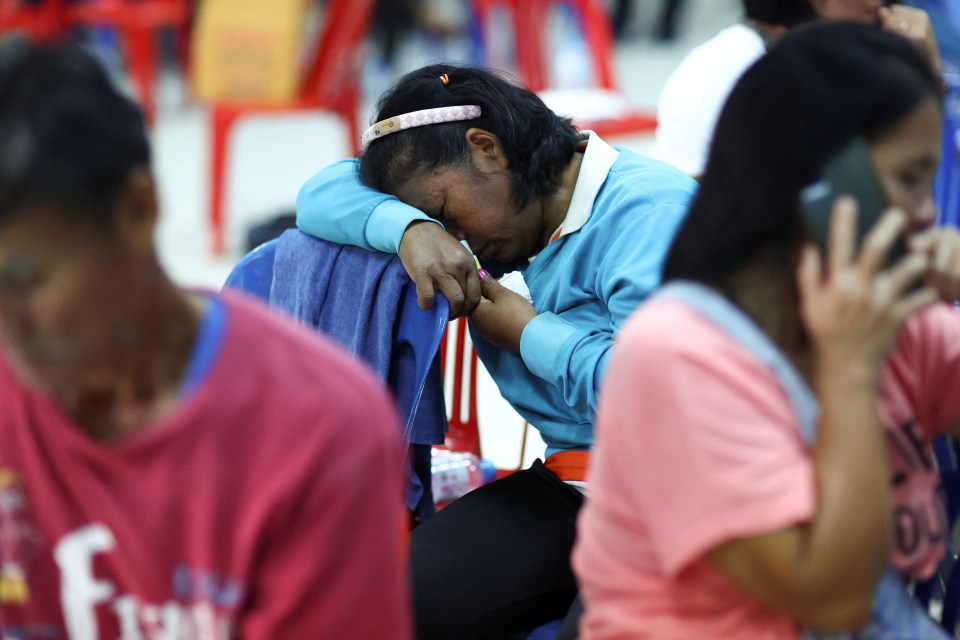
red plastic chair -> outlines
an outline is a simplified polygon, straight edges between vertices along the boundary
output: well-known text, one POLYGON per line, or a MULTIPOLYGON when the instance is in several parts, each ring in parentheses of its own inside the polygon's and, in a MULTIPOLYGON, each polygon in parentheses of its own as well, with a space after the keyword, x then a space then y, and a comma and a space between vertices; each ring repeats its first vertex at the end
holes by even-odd
POLYGON ((361 51, 367 32, 373 8, 373 0, 331 0, 326 9, 326 17, 317 52, 309 68, 297 99, 286 104, 213 103, 210 110, 212 150, 211 157, 210 221, 212 233, 212 252, 220 256, 224 250, 224 203, 229 182, 226 175, 231 131, 239 119, 248 115, 276 112, 327 110, 339 115, 347 124, 350 147, 358 152, 361 132, 359 121, 362 63, 361 51))
POLYGON ((28 4, 20 0, 0 0, 0 34, 17 31, 24 33, 33 39, 42 40, 49 40, 58 38, 62 32, 62 16, 63 0, 44 0, 38 3, 28 4))
POLYGON ((65 5, 63 21, 66 27, 84 27, 89 28, 104 26, 115 28, 121 37, 129 73, 148 122, 153 124, 156 110, 155 91, 158 62, 156 35, 160 29, 171 28, 182 34, 186 32, 191 19, 191 8, 189 0, 85 0, 65 5))
MULTIPOLYGON (((451 410, 448 416, 449 428, 443 448, 453 451, 470 452, 482 459, 477 404, 477 385, 478 355, 472 344, 467 342, 468 322, 464 317, 449 324, 441 345, 441 362, 444 368, 444 380, 449 377, 446 370, 448 349, 454 349, 453 365, 451 410), (469 372, 469 378, 464 377, 469 372)), ((519 460, 517 466, 511 469, 497 468, 497 478, 501 478, 521 469, 524 461, 528 428, 528 423, 524 422, 519 452, 519 460)))
POLYGON ((450 324, 455 325, 455 337, 449 327, 441 346, 441 363, 447 364, 447 348, 454 348, 452 404, 449 420, 449 430, 447 434, 445 446, 450 450, 474 453, 478 458, 482 457, 479 436, 479 425, 477 415, 477 379, 478 357, 474 347, 466 342, 468 330, 466 318, 461 318, 450 324), (463 376, 469 366, 469 379, 465 385, 463 376), (464 394, 464 386, 468 387, 464 394))
POLYGON ((592 83, 583 94, 583 102, 588 103, 592 101, 623 102, 624 106, 614 114, 575 116, 575 123, 579 128, 592 130, 603 136, 650 133, 656 130, 656 115, 627 108, 615 79, 612 62, 614 43, 608 16, 601 0, 471 0, 478 33, 487 59, 502 58, 489 50, 490 30, 496 15, 507 15, 513 34, 515 66, 520 79, 529 89, 545 95, 554 88, 550 76, 550 62, 553 56, 545 36, 551 14, 565 5, 572 11, 583 42, 590 58, 592 83))

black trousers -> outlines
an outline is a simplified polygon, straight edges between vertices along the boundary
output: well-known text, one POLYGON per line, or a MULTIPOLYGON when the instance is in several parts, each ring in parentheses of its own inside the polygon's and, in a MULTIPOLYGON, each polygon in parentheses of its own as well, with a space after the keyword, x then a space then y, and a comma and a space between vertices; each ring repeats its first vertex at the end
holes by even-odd
POLYGON ((414 601, 418 640, 432 640, 522 638, 526 632, 544 623, 565 617, 578 590, 569 563, 575 535, 575 519, 584 498, 579 492, 561 481, 538 460, 531 467, 471 492, 425 521, 413 531, 411 541, 414 601))

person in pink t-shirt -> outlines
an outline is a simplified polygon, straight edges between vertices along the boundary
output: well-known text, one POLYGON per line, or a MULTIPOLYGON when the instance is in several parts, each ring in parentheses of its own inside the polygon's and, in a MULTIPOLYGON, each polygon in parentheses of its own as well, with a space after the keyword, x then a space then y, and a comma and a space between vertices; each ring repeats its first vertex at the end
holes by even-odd
POLYGON ((339 348, 242 297, 176 289, 160 267, 153 245, 158 200, 142 112, 116 89, 98 63, 82 50, 8 41, 0 44, 0 638, 73 639, 285 640, 410 638, 412 631, 404 544, 403 454, 395 410, 381 385, 339 348))
POLYGON ((930 441, 939 434, 960 432, 960 315, 946 303, 960 298, 960 233, 933 227, 932 183, 940 158, 940 83, 921 53, 908 41, 865 26, 837 23, 798 28, 742 76, 724 109, 699 192, 668 256, 664 289, 633 315, 616 346, 601 394, 589 496, 581 515, 573 560, 585 606, 581 639, 766 640, 800 638, 803 633, 873 631, 892 621, 924 628, 911 638, 947 637, 905 596, 901 581, 932 576, 948 535, 930 441), (856 247, 858 204, 848 196, 835 200, 825 246, 819 249, 800 211, 800 191, 817 181, 825 162, 863 139, 884 195, 892 205, 856 247), (890 576, 909 616, 879 603, 890 576), (887 261, 896 240, 907 238, 910 254, 887 261))

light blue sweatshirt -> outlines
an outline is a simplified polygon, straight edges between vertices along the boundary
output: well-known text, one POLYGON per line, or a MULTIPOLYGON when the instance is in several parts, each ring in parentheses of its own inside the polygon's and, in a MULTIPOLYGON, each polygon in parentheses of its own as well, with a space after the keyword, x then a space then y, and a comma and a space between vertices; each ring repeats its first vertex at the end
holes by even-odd
MULTIPOLYGON (((520 355, 495 347, 474 333, 474 347, 505 398, 540 433, 548 446, 547 455, 562 450, 591 448, 599 387, 608 364, 615 336, 633 310, 658 286, 666 253, 697 185, 683 173, 663 163, 623 150, 616 150, 591 133, 562 236, 543 249, 523 272, 537 315, 522 332, 520 355)), ((361 184, 354 159, 333 164, 309 179, 298 195, 297 222, 302 231, 331 241, 396 253, 405 228, 415 220, 431 220, 425 213, 361 184)))

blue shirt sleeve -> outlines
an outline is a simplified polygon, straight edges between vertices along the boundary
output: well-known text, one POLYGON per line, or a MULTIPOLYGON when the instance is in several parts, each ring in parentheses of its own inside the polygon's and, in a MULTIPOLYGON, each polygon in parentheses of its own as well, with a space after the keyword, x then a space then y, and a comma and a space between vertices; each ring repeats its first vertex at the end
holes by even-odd
POLYGON ((582 422, 593 422, 598 404, 598 393, 609 362, 615 335, 642 301, 658 287, 668 248, 686 212, 695 183, 691 180, 685 194, 682 189, 674 192, 675 197, 658 202, 621 202, 618 208, 638 212, 633 215, 611 216, 604 221, 606 227, 596 240, 601 241, 602 251, 577 251, 580 262, 570 267, 580 273, 592 274, 590 286, 597 295, 596 303, 556 313, 544 310, 526 326, 521 336, 521 358, 532 373, 557 388, 569 408, 582 422))
POLYGON ((409 224, 418 220, 430 220, 438 224, 421 211, 402 202, 394 196, 381 193, 364 185, 360 180, 357 169, 358 161, 351 159, 341 161, 327 167, 308 180, 299 192, 297 200, 297 225, 304 232, 328 241, 390 253, 397 253, 402 236, 409 224))
POLYGON ((187 368, 180 390, 181 399, 185 399, 191 396, 201 387, 208 377, 219 356, 226 336, 228 316, 227 307, 219 297, 210 295, 200 320, 187 368))

